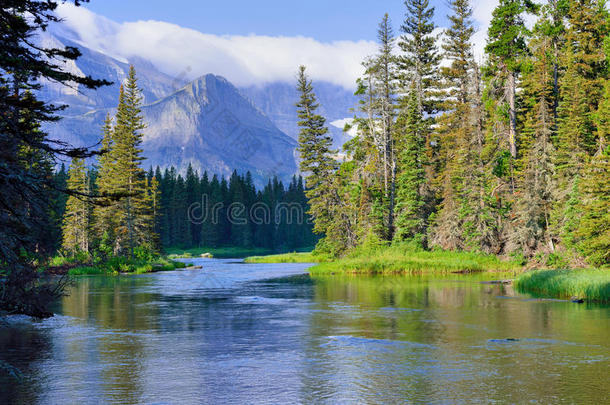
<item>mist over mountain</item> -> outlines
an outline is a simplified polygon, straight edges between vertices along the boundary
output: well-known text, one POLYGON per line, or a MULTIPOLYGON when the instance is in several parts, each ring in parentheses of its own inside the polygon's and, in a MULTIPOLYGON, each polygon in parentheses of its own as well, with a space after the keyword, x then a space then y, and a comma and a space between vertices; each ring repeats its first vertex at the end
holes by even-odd
MULTIPOLYGON (((190 82, 181 76, 174 78, 160 71, 149 61, 136 57, 125 60, 85 47, 79 41, 63 37, 71 32, 45 33, 41 40, 48 46, 76 46, 82 51, 82 57, 64 67, 67 71, 113 81, 112 85, 93 91, 76 87, 69 87, 50 82, 43 83, 41 94, 44 99, 58 105, 66 104, 70 107, 62 112, 63 120, 49 124, 44 128, 53 138, 79 146, 96 147, 100 140, 103 121, 107 114, 113 115, 118 101, 119 88, 126 78, 131 64, 135 66, 143 98, 143 112, 147 126, 144 132, 143 146, 146 166, 176 167, 183 172, 190 163, 198 170, 229 176, 233 169, 242 172, 251 171, 257 183, 261 184, 274 175, 286 181, 298 171, 295 149, 298 129, 295 103, 298 97, 294 84, 278 82, 238 89, 220 75, 208 74, 190 82)), ((330 124, 351 116, 350 108, 357 103, 352 92, 336 85, 322 82, 316 84, 316 91, 322 106, 321 111, 327 119, 337 149, 350 137, 342 131, 342 124, 330 124)))

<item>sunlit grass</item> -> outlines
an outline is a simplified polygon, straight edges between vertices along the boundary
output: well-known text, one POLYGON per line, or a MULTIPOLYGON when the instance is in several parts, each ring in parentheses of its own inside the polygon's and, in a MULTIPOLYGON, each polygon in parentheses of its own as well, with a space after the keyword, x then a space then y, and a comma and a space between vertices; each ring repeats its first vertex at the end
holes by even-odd
POLYGON ((304 252, 300 253, 296 252, 290 253, 265 256, 255 256, 246 258, 245 261, 247 263, 320 263, 328 260, 328 257, 321 255, 317 255, 310 252, 304 252))
POLYGON ((610 270, 598 269, 584 269, 582 270, 542 270, 527 272, 520 275, 515 282, 515 286, 518 291, 546 297, 567 298, 575 297, 587 300, 603 302, 610 302, 610 270))
POLYGON ((370 248, 360 248, 343 258, 335 259, 314 252, 306 253, 292 253, 276 255, 251 257, 246 258, 246 263, 319 263, 309 270, 313 274, 328 274, 335 273, 358 274, 411 274, 432 273, 477 272, 490 271, 502 273, 515 272, 521 269, 521 264, 515 261, 503 261, 495 256, 478 253, 464 252, 432 251, 417 250, 407 245, 394 245, 394 246, 370 248))
POLYGON ((345 273, 350 274, 411 274, 434 273, 470 272, 478 272, 489 271, 502 273, 519 271, 522 265, 515 261, 504 261, 493 255, 469 252, 431 251, 415 250, 405 245, 392 245, 394 246, 364 249, 360 249, 344 258, 329 262, 319 264, 310 269, 311 274, 345 273))
POLYGON ((187 267, 187 264, 171 260, 162 257, 149 261, 145 261, 122 258, 113 258, 105 262, 97 264, 77 266, 68 271, 68 275, 115 275, 123 273, 134 274, 141 274, 173 270, 187 267))

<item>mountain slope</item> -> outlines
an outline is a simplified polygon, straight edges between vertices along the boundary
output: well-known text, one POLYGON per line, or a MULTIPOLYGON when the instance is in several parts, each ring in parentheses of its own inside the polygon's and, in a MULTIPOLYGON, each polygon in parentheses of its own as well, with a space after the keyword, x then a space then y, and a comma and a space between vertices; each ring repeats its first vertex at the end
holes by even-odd
MULTIPOLYGON (((142 110, 147 127, 144 131, 143 151, 147 159, 143 164, 163 167, 174 166, 183 171, 191 163, 195 169, 227 176, 234 170, 242 172, 251 171, 257 183, 262 184, 269 178, 276 175, 285 181, 297 171, 294 155, 296 142, 282 132, 231 84, 220 76, 206 75, 164 98, 144 106, 142 110)), ((65 140, 77 146, 94 146, 101 138, 101 126, 106 114, 114 114, 114 109, 106 108, 89 112, 82 115, 65 117, 57 124, 52 124, 46 128, 54 138, 65 140)))
MULTIPOLYGON (((264 85, 241 88, 241 92, 248 98, 285 133, 294 139, 298 139, 299 130, 297 114, 295 105, 299 96, 296 90, 296 84, 276 82, 264 85)), ((329 129, 334 141, 334 147, 338 148, 351 138, 348 134, 343 133, 343 125, 335 126, 331 123, 353 117, 354 113, 350 110, 356 106, 358 101, 352 90, 347 90, 340 86, 325 82, 315 82, 314 86, 316 95, 320 104, 319 113, 326 118, 329 129)))

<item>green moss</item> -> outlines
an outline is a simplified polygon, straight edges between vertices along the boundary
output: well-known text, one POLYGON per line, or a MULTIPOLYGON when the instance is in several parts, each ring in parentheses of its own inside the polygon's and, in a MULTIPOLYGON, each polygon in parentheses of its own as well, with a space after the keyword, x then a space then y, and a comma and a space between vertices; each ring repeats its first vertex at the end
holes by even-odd
POLYGON ((610 270, 606 269, 584 269, 582 270, 542 270, 527 272, 520 275, 515 282, 515 287, 518 291, 546 297, 565 298, 577 297, 585 300, 601 302, 610 302, 610 270))

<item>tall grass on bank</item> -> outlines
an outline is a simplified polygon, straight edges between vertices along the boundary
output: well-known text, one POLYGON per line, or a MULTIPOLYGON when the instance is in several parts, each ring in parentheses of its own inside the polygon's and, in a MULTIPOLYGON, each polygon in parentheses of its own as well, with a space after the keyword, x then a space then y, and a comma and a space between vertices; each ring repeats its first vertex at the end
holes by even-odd
POLYGON ((291 253, 281 254, 276 255, 264 256, 255 256, 246 258, 245 261, 247 263, 319 263, 324 262, 329 260, 328 256, 314 254, 311 252, 304 252, 300 253, 295 252, 291 253))
POLYGON ((70 275, 114 275, 123 273, 136 274, 140 274, 174 270, 187 267, 185 263, 175 261, 162 257, 147 259, 130 259, 122 257, 111 258, 105 261, 93 262, 90 260, 78 260, 74 258, 54 257, 49 262, 49 270, 54 274, 65 274, 65 272, 70 275), (64 272, 52 271, 65 266, 64 272))
POLYGON ((329 262, 318 264, 309 270, 313 274, 345 273, 350 274, 412 274, 466 272, 479 272, 488 271, 505 273, 510 272, 515 272, 521 269, 521 263, 514 261, 504 261, 495 256, 480 253, 441 251, 427 251, 414 249, 409 245, 398 244, 386 247, 367 248, 361 248, 344 258, 329 262))
POLYGON ((577 297, 585 300, 601 302, 610 302, 610 270, 598 269, 585 269, 583 270, 541 270, 533 271, 521 274, 516 280, 514 285, 518 291, 544 297, 565 298, 577 297))

